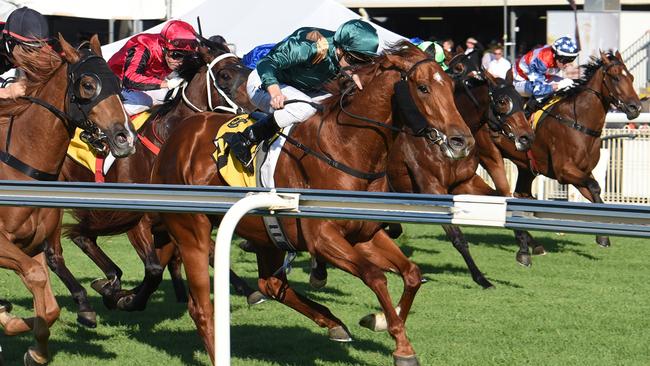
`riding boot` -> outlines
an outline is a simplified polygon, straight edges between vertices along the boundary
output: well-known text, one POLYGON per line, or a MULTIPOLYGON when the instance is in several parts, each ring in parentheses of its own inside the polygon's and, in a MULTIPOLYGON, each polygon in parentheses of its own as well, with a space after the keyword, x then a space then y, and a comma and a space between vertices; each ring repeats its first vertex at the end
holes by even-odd
POLYGON ((243 131, 239 133, 227 135, 225 139, 231 150, 231 152, 242 164, 247 170, 252 171, 253 169, 250 148, 271 137, 280 130, 280 128, 274 119, 272 114, 270 114, 252 124, 254 125, 249 126, 243 131))
POLYGON ((524 109, 525 117, 530 120, 530 116, 541 107, 541 106, 538 100, 534 97, 530 97, 526 103, 525 104, 524 109))

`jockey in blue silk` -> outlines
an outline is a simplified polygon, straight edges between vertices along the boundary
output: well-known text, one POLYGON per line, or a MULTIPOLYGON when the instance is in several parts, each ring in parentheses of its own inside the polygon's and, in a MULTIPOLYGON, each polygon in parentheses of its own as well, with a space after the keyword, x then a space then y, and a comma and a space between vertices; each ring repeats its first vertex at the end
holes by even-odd
POLYGON ((556 91, 574 85, 571 79, 563 78, 558 74, 576 59, 579 50, 575 42, 569 37, 559 37, 552 45, 545 46, 530 51, 516 61, 513 67, 514 83, 515 88, 522 96, 529 97, 533 97, 538 101, 550 95, 556 91))
MULTIPOLYGON (((284 101, 296 99, 318 103, 330 95, 323 90, 323 86, 337 77, 342 68, 372 62, 377 55, 379 40, 376 30, 372 25, 360 20, 350 20, 341 25, 336 32, 320 28, 304 27, 297 30, 275 46, 272 50, 257 63, 256 69, 251 72, 247 84, 247 91, 251 101, 258 109, 269 114, 240 133, 229 135, 227 141, 234 156, 243 163, 246 168, 250 169, 251 157, 250 148, 271 137, 282 128, 307 120, 316 113, 316 109, 305 103, 292 103, 285 106, 284 101)), ((358 87, 362 88, 358 77, 351 75, 358 87)))

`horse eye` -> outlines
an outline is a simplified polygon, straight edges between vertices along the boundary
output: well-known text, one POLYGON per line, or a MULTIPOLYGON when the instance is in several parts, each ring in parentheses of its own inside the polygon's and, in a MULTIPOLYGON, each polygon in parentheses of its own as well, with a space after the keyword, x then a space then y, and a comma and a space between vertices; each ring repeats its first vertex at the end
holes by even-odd
POLYGON ((422 84, 421 84, 417 86, 418 90, 423 93, 427 93, 428 95, 429 91, 429 90, 427 86, 422 84))
POLYGON ((87 91, 91 91, 92 92, 95 88, 94 84, 93 84, 89 82, 86 82, 82 84, 83 88, 87 91))

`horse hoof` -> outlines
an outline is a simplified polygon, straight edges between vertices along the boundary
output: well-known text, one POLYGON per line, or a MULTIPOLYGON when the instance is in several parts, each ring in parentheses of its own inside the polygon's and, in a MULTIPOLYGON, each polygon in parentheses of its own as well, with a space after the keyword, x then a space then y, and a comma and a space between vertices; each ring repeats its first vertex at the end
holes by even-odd
POLYGON ((249 241, 243 241, 239 243, 239 245, 240 249, 246 252, 251 253, 256 253, 257 250, 256 249, 254 245, 249 241))
POLYGON ((310 275, 309 283, 312 288, 317 289, 323 288, 327 283, 327 277, 320 279, 315 276, 313 272, 310 275))
POLYGON ((360 319, 359 324, 361 326, 376 332, 387 331, 387 322, 384 313, 378 313, 376 314, 371 314, 367 315, 360 319))
POLYGON ((407 356, 403 356, 393 355, 394 359, 394 365, 397 366, 417 366, 421 365, 419 363, 416 355, 407 356))
POLYGON ((78 312, 77 317, 77 322, 81 325, 90 328, 96 328, 97 324, 96 319, 96 313, 93 311, 86 311, 84 312, 78 312))
POLYGON ((259 291, 254 291, 254 292, 247 296, 247 302, 249 306, 260 304, 266 301, 268 299, 259 291))
POLYGON ((126 311, 130 311, 143 310, 143 309, 136 308, 134 305, 134 301, 136 296, 135 294, 130 294, 132 295, 127 295, 122 297, 118 300, 117 301, 117 308, 120 310, 126 311))
POLYGON ((111 296, 113 291, 112 286, 112 281, 108 279, 104 278, 99 278, 97 279, 96 279, 91 282, 91 286, 96 292, 105 297, 107 296, 111 296))
POLYGON ((352 342, 352 340, 351 336, 347 330, 344 326, 338 326, 328 329, 329 337, 330 340, 338 342, 352 342))
POLYGON ((597 236, 596 239, 597 244, 605 248, 610 247, 611 245, 609 237, 603 236, 597 236))
POLYGON ((476 281, 477 285, 478 284, 484 289, 493 289, 495 288, 494 285, 485 278, 483 276, 476 281))
POLYGON ((530 267, 532 264, 531 258, 530 254, 526 253, 520 253, 518 252, 516 256, 516 261, 521 265, 526 267, 530 267))
POLYGON ((533 248, 533 255, 538 255, 542 256, 547 254, 547 253, 542 245, 538 245, 533 248))
POLYGON ((9 302, 5 300, 0 300, 0 313, 4 312, 9 313, 12 311, 13 307, 13 305, 9 302))
POLYGON ((47 359, 43 361, 40 362, 35 359, 41 357, 38 357, 34 354, 33 356, 32 352, 36 353, 35 352, 30 346, 30 349, 24 354, 24 358, 23 358, 25 366, 40 366, 47 365, 48 363, 47 359))

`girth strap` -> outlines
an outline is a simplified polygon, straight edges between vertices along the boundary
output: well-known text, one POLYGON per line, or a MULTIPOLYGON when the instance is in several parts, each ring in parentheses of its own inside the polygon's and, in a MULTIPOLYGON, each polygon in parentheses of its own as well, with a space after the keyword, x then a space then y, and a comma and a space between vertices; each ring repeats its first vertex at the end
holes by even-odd
POLYGON ((59 173, 53 174, 42 171, 32 167, 28 165, 12 155, 4 151, 0 151, 0 161, 1 161, 24 174, 34 179, 42 181, 57 181, 59 173))

